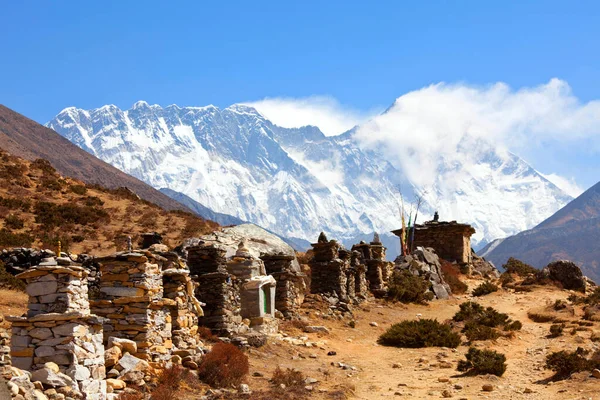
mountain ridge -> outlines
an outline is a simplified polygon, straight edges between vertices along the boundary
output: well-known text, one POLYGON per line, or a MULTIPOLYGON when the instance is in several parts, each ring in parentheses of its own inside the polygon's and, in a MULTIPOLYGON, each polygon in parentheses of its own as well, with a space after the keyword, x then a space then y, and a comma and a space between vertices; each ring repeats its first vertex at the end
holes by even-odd
MULTIPOLYGON (((67 108, 46 124, 70 140, 108 162, 157 188, 168 188, 185 195, 214 211, 255 223, 280 235, 314 241, 320 231, 341 240, 394 229, 400 226, 398 185, 402 185, 404 198, 407 202, 423 191, 376 149, 361 147, 353 129, 338 136, 325 136, 317 127, 283 128, 274 124, 252 107, 236 104, 223 109, 213 106, 199 107, 153 106, 138 101, 131 109, 123 111, 112 105, 90 110, 67 108)), ((430 218, 437 209, 443 218, 470 222, 477 228, 474 243, 484 243, 535 226, 571 198, 517 156, 501 154, 486 143, 466 142, 458 149, 475 167, 455 183, 453 173, 457 167, 452 161, 442 162, 435 185, 427 192, 420 213, 421 220, 430 218)))

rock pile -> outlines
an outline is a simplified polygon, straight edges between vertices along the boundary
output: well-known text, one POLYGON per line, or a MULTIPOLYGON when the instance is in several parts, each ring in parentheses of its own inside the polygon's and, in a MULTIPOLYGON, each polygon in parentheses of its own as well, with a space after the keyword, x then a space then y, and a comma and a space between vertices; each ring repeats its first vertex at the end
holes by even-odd
POLYGON ((415 251, 410 255, 402 256, 398 256, 395 261, 395 269, 400 270, 408 270, 413 274, 423 278, 430 283, 430 289, 436 298, 441 299, 447 299, 451 293, 450 287, 444 280, 439 259, 433 248, 417 247, 415 251))

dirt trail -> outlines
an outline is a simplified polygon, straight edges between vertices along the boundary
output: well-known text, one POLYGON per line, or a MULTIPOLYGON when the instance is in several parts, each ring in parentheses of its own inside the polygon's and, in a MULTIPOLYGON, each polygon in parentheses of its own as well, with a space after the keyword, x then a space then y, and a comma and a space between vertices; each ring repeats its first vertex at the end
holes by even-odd
POLYGON ((551 376, 552 372, 544 368, 546 354, 563 349, 573 350, 578 346, 591 347, 590 332, 565 333, 561 338, 546 339, 551 323, 534 323, 526 316, 529 310, 567 297, 569 292, 549 287, 541 287, 530 293, 498 292, 475 299, 483 305, 492 307, 523 323, 523 328, 511 339, 501 338, 495 342, 476 342, 476 347, 493 349, 507 356, 507 371, 501 379, 494 376, 460 377, 456 369, 458 360, 463 359, 468 347, 461 345, 456 350, 443 348, 403 349, 381 346, 376 343, 378 337, 392 324, 405 319, 432 318, 443 321, 451 318, 468 296, 461 296, 445 301, 435 301, 427 306, 392 304, 381 302, 371 303, 355 313, 357 323, 354 329, 339 321, 313 319, 314 325, 324 325, 331 329, 330 335, 304 334, 312 340, 327 340, 324 349, 313 349, 287 345, 272 346, 268 349, 259 350, 260 357, 251 357, 252 371, 261 371, 266 376, 250 381, 251 387, 267 387, 267 379, 276 365, 302 370, 305 375, 321 380, 315 387, 328 390, 322 393, 317 392, 310 398, 324 398, 342 384, 354 388, 354 399, 374 399, 407 396, 413 398, 442 398, 445 390, 455 399, 600 399, 600 381, 582 373, 569 380, 547 384, 536 383, 551 376), (330 364, 340 362, 356 367, 359 371, 345 370, 330 364), (483 384, 493 384, 494 392, 483 392, 483 384), (450 363, 452 368, 441 368, 442 360, 450 363), (336 356, 327 356, 327 351, 336 351, 336 356), (373 321, 378 326, 370 326, 373 321), (318 358, 310 358, 310 353, 318 358))

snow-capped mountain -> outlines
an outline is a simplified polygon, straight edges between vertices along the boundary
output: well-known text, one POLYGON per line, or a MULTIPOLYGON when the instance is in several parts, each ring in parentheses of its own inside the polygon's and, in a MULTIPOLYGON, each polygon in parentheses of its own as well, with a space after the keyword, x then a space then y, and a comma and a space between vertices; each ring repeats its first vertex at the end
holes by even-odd
POLYGON ((442 219, 456 219, 472 223, 477 231, 475 242, 483 243, 533 227, 572 199, 516 155, 500 153, 483 145, 474 148, 471 143, 457 149, 469 163, 469 173, 454 177, 456 160, 442 162, 436 182, 426 188, 415 186, 376 150, 362 148, 353 130, 338 136, 327 137, 318 128, 310 126, 292 129, 276 126, 253 108, 236 104, 222 110, 214 106, 200 107, 156 106, 141 101, 125 112, 112 104, 91 111, 68 107, 46 125, 77 145, 107 162, 157 188, 167 188, 184 194, 212 210, 255 223, 283 236, 314 241, 321 230, 338 239, 351 239, 374 231, 387 232, 400 226, 398 186, 401 182, 404 200, 413 200, 415 192, 425 193, 419 220, 430 219, 434 210, 439 210, 442 219))

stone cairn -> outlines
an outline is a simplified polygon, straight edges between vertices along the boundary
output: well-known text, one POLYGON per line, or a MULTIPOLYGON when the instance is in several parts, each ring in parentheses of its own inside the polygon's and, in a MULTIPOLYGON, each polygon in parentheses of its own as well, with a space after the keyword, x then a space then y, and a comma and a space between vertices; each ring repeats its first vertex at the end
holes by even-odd
POLYGON ((284 318, 290 319, 299 317, 298 311, 304 300, 304 294, 305 284, 304 282, 305 274, 293 270, 292 265, 295 256, 281 254, 262 254, 261 257, 265 265, 266 273, 272 276, 276 281, 275 308, 282 313, 284 318))
POLYGON ((106 398, 107 388, 105 378, 104 350, 102 328, 105 319, 91 314, 87 295, 86 270, 72 262, 69 258, 58 258, 50 257, 45 259, 38 265, 16 276, 26 281, 26 289, 29 299, 27 315, 22 317, 6 317, 12 323, 11 356, 13 366, 25 370, 32 371, 31 381, 40 381, 45 389, 66 388, 86 394, 86 399, 95 400, 102 400, 106 398))
POLYGON ((242 323, 240 288, 241 282, 233 275, 227 271, 226 250, 216 245, 202 243, 188 248, 188 265, 193 278, 198 282, 201 289, 197 291, 196 296, 203 304, 204 314, 199 320, 199 324, 207 327, 221 335, 226 336, 247 331, 247 326, 242 323))
POLYGON ((311 244, 313 248, 313 256, 309 263, 311 270, 311 293, 316 294, 324 294, 336 297, 343 301, 348 301, 347 290, 347 271, 349 267, 350 253, 343 250, 340 244, 334 240, 328 240, 325 234, 322 232, 319 237, 317 243, 311 244))
POLYGON ((101 273, 98 298, 90 303, 92 310, 95 314, 109 318, 104 325, 104 338, 115 337, 131 340, 137 343, 137 351, 133 356, 148 361, 167 360, 170 356, 170 352, 172 348, 171 319, 169 308, 173 301, 169 299, 163 299, 163 282, 162 263, 168 261, 163 257, 149 251, 142 252, 123 252, 96 259, 101 273))
POLYGON ((366 280, 368 281, 369 289, 375 296, 384 296, 387 292, 387 283, 393 271, 393 263, 385 260, 386 248, 383 246, 377 233, 375 233, 373 240, 370 244, 362 242, 352 247, 352 251, 358 251, 360 263, 366 265, 366 280))

